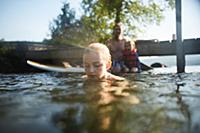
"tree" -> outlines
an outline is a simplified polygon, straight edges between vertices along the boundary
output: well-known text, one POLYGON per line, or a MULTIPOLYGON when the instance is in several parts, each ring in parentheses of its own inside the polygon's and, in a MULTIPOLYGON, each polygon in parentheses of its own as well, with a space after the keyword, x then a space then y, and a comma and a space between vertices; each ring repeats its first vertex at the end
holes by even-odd
POLYGON ((63 39, 64 37, 63 35, 68 31, 70 27, 74 26, 76 22, 75 17, 75 12, 71 9, 70 8, 69 3, 64 3, 64 4, 61 10, 63 12, 56 18, 58 19, 54 19, 53 23, 50 24, 50 28, 51 34, 52 39, 63 39))
POLYGON ((64 3, 62 8, 61 9, 62 13, 59 15, 58 15, 57 19, 54 19, 53 23, 50 24, 51 38, 50 43, 48 40, 47 43, 54 44, 64 44, 81 45, 86 45, 94 41, 94 42, 98 40, 96 35, 90 27, 84 23, 83 24, 84 16, 82 16, 79 20, 75 18, 75 11, 71 9, 69 3, 64 3))
POLYGON ((65 44, 86 45, 92 42, 98 41, 102 42, 106 40, 111 37, 112 33, 112 28, 116 22, 120 22, 124 23, 125 27, 125 34, 131 37, 135 37, 139 32, 144 31, 145 27, 149 25, 154 23, 159 24, 163 18, 163 12, 171 7, 173 9, 175 5, 175 0, 82 0, 82 6, 84 10, 84 14, 78 19, 75 18, 75 11, 71 9, 69 3, 64 3, 62 9, 61 8, 62 13, 52 22, 50 26, 51 36, 52 37, 51 41, 55 44, 60 44, 58 43, 65 44))
POLYGON ((159 24, 163 18, 163 12, 167 9, 171 8, 173 9, 175 5, 175 0, 83 0, 82 3, 85 13, 85 17, 89 18, 85 22, 91 26, 91 28, 96 28, 96 31, 98 35, 102 38, 106 38, 112 35, 111 34, 111 33, 113 25, 118 22, 123 22, 125 25, 125 34, 129 35, 137 35, 137 33, 143 30, 143 28, 153 23, 159 24))

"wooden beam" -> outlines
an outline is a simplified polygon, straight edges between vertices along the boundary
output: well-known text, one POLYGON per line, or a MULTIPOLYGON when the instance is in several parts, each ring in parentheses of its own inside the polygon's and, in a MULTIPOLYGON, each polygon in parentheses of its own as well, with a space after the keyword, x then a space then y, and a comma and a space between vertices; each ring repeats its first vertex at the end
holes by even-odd
POLYGON ((184 49, 182 41, 182 21, 181 2, 183 0, 178 0, 174 1, 176 2, 176 39, 177 37, 176 44, 176 48, 177 64, 177 73, 180 73, 185 72, 185 58, 184 49))
MULTIPOLYGON (((141 41, 136 41, 136 45, 138 52, 140 56, 161 56, 172 55, 176 55, 176 40, 171 41, 166 41, 156 42, 145 40, 146 41, 139 40, 141 41)), ((200 38, 196 39, 195 38, 193 39, 189 39, 183 40, 182 44, 184 48, 184 53, 188 55, 191 54, 200 54, 200 38)))

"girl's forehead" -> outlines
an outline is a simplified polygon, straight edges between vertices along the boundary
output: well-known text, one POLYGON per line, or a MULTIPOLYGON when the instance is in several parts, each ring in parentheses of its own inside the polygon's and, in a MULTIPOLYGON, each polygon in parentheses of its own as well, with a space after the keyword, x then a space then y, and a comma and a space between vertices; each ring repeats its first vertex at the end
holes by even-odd
POLYGON ((85 53, 83 57, 84 57, 83 60, 84 58, 84 62, 100 62, 104 59, 101 57, 101 54, 96 52, 87 52, 89 53, 85 53))
POLYGON ((91 56, 99 56, 99 52, 93 51, 89 51, 85 53, 84 52, 84 56, 90 57, 91 56))

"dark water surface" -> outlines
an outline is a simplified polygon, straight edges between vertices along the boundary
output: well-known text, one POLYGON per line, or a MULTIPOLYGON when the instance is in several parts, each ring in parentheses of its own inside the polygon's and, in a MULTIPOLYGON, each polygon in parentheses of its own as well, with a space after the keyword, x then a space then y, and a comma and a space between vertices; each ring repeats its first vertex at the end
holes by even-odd
POLYGON ((155 71, 145 72, 140 74, 124 75, 127 79, 127 81, 114 83, 110 86, 104 82, 84 81, 79 74, 47 73, 17 74, 0 74, 0 133, 46 133, 63 133, 61 132, 70 133, 181 133, 200 132, 200 72, 182 74, 166 73, 156 73, 156 69, 155 71))

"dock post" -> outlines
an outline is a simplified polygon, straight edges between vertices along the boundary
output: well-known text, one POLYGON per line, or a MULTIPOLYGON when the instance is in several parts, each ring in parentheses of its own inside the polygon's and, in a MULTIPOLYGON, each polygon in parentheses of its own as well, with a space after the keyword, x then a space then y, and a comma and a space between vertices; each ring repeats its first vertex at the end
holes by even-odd
POLYGON ((181 1, 183 0, 177 0, 175 1, 176 3, 175 2, 176 8, 176 33, 177 37, 175 38, 177 38, 176 43, 176 53, 177 59, 176 57, 177 61, 177 73, 180 73, 185 72, 185 56, 183 44, 182 37, 182 22, 181 7, 181 1))

